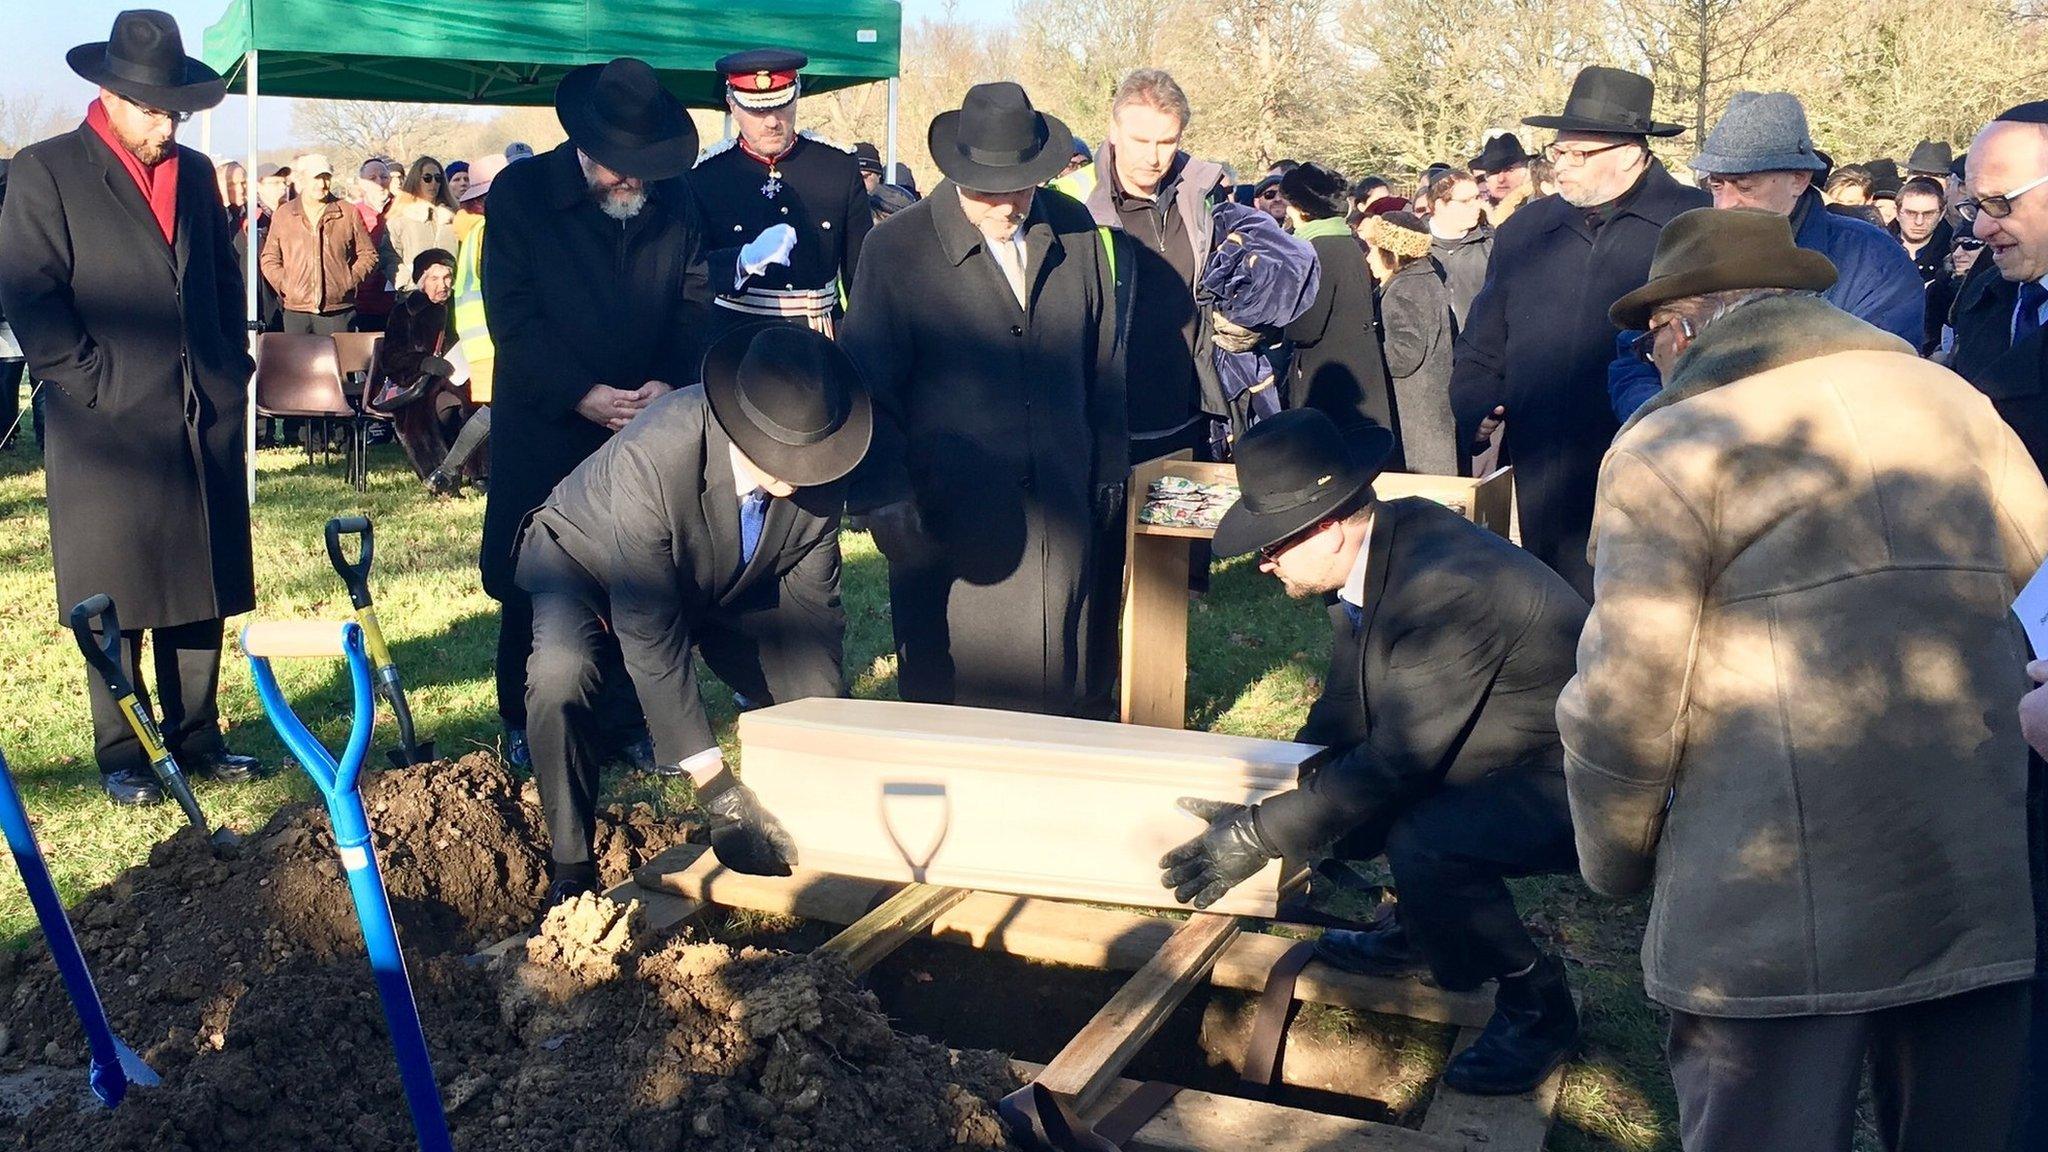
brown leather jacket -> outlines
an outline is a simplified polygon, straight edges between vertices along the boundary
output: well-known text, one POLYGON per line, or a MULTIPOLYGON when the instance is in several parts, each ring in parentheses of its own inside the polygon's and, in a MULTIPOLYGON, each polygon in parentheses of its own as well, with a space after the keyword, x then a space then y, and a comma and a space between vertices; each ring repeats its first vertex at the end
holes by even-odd
POLYGON ((354 208, 341 200, 330 200, 315 229, 297 198, 275 211, 260 257, 261 272, 278 296, 285 311, 331 314, 354 307, 357 285, 377 268, 377 251, 354 208))

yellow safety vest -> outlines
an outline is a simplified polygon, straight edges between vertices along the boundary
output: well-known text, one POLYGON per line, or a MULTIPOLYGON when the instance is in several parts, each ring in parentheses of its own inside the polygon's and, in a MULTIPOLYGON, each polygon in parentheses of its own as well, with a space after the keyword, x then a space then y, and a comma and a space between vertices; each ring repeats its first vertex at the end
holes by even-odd
POLYGON ((484 404, 492 402, 495 349, 488 329, 479 269, 485 223, 481 221, 460 244, 456 265, 454 284, 454 322, 458 345, 470 368, 470 396, 473 403, 484 404))

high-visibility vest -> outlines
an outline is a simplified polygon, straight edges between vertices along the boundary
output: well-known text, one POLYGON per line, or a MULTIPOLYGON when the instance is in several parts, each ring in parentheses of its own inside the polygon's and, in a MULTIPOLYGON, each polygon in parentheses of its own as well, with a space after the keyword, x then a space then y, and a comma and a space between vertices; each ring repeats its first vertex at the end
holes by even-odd
POLYGON ((481 221, 459 245, 454 282, 454 321, 458 345, 470 369, 470 397, 473 403, 484 404, 491 403, 495 350, 487 325, 484 299, 479 269, 485 224, 481 221))

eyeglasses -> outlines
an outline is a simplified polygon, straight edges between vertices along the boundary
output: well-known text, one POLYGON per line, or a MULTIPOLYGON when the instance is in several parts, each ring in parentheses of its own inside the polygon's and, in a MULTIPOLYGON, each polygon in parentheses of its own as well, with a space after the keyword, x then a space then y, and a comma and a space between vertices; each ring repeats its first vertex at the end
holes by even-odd
POLYGON ((1636 142, 1631 140, 1589 149, 1573 149, 1554 144, 1547 146, 1544 150, 1544 155, 1551 163, 1560 167, 1577 167, 1582 166, 1595 156, 1621 148, 1635 146, 1636 142))
POLYGON ((422 175, 421 179, 423 183, 428 183, 439 184, 443 179, 440 174, 432 173, 427 173, 422 175))
POLYGON ((182 124, 190 120, 194 113, 183 111, 171 111, 155 108, 123 96, 116 94, 122 101, 150 118, 166 120, 174 124, 182 124))
POLYGON ((1695 332, 1689 320, 1683 317, 1675 317, 1662 324, 1654 325, 1646 331, 1634 338, 1630 345, 1630 351, 1634 358, 1642 363, 1655 365, 1654 347, 1658 334, 1665 328, 1677 324, 1683 337, 1690 339, 1694 337, 1695 332))
POLYGON ((1994 219, 2003 219, 2009 216, 2013 209, 2012 201, 2024 194, 2048 183, 2048 174, 2003 194, 1963 199, 1956 204, 1957 214, 1967 223, 1974 223, 1980 211, 1994 219))

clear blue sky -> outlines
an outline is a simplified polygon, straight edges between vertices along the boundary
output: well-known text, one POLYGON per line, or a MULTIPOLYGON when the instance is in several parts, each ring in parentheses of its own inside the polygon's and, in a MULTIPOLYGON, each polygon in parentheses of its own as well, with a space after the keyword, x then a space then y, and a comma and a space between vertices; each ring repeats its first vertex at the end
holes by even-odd
MULTIPOLYGON (((227 7, 228 0, 29 0, 6 18, 10 73, 0 81, 0 94, 11 96, 40 92, 64 112, 74 108, 81 114, 95 90, 66 67, 63 54, 75 44, 105 39, 116 13, 128 7, 154 7, 171 13, 178 21, 189 51, 196 55, 203 30, 217 20, 227 7)), ((212 142, 216 154, 238 154, 243 151, 245 112, 241 98, 231 98, 214 113, 212 142)), ((268 99, 261 101, 259 138, 266 147, 288 145, 289 101, 268 99)), ((1012 0, 965 0, 957 6, 956 18, 990 22, 1008 16, 1012 0)), ((942 14, 947 6, 944 0, 901 0, 906 23, 942 14)), ((181 130, 181 140, 196 147, 201 140, 197 121, 181 130)), ((519 0, 447 0, 455 4, 498 6, 516 4, 519 0)))

